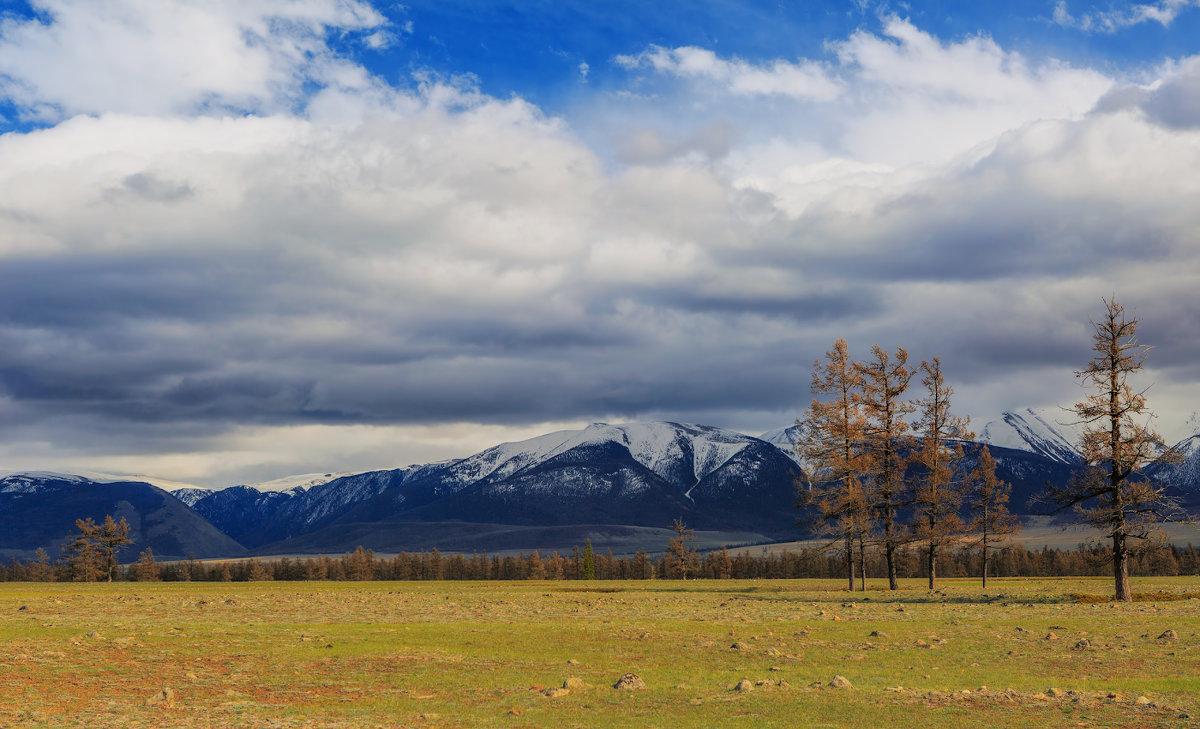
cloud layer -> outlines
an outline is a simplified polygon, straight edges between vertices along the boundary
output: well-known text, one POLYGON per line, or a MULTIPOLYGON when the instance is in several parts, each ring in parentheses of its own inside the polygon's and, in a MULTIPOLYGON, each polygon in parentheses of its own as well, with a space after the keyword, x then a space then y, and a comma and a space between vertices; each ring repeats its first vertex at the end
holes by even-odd
POLYGON ((349 470, 466 454, 497 440, 597 419, 667 417, 759 431, 791 421, 807 401, 808 366, 841 335, 861 354, 873 343, 907 346, 917 358, 940 355, 966 413, 1075 401, 1072 373, 1088 358, 1088 317, 1113 293, 1143 316, 1159 387, 1173 394, 1170 416, 1183 416, 1200 391, 1200 322, 1190 313, 1198 285, 1200 126, 1197 59, 1179 59, 1142 84, 1055 62, 1036 64, 980 35, 945 43, 898 17, 831 43, 829 57, 753 63, 697 47, 654 48, 613 60, 629 73, 629 86, 556 118, 519 98, 493 99, 463 82, 424 76, 407 89, 391 87, 330 50, 328 35, 381 33, 385 21, 358 2, 107 4, 44 1, 38 22, 5 21, 0 33, 0 89, 26 113, 53 121, 42 129, 0 136, 0 438, 0 462, 12 468, 81 464, 215 484, 317 470, 349 470))

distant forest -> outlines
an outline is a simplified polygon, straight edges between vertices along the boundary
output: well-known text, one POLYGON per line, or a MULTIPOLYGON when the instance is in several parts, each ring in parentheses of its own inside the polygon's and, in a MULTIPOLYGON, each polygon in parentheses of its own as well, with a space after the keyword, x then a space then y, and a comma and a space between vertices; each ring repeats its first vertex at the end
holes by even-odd
MULTIPOLYGON (((533 553, 502 556, 443 554, 437 551, 381 557, 361 547, 340 557, 284 558, 267 561, 256 559, 222 562, 181 561, 159 563, 146 551, 139 562, 117 568, 113 578, 125 581, 177 581, 432 580, 520 580, 757 579, 840 578, 846 570, 842 556, 815 547, 796 551, 755 553, 743 550, 734 555, 724 549, 701 554, 690 552, 652 557, 643 552, 630 556, 591 553, 590 544, 567 555, 533 553)), ((1112 575, 1107 547, 1029 550, 1016 545, 996 550, 990 559, 992 577, 1039 577, 1112 575)), ((1132 574, 1148 576, 1200 575, 1200 550, 1189 543, 1186 547, 1168 546, 1135 556, 1130 564, 1132 574)), ((23 563, 14 559, 0 569, 0 581, 91 581, 104 578, 72 572, 69 564, 41 559, 23 563)), ((982 558, 976 549, 944 552, 939 558, 938 574, 948 577, 978 577, 982 558)), ((917 549, 902 549, 897 552, 897 565, 902 576, 924 577, 925 554, 917 549)), ((879 564, 867 564, 872 574, 881 574, 883 554, 867 555, 879 564)))

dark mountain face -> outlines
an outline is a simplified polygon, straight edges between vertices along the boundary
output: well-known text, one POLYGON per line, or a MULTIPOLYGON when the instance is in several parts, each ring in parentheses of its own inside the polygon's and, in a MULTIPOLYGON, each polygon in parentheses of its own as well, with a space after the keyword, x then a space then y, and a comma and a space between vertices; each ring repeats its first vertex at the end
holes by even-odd
POLYGON ((181 559, 190 554, 207 557, 230 557, 245 554, 244 548, 169 493, 146 483, 134 482, 99 483, 73 476, 31 474, 10 476, 0 479, 0 556, 30 559, 38 548, 44 548, 52 559, 57 558, 67 535, 74 532, 76 519, 91 517, 100 523, 110 513, 116 520, 124 517, 129 524, 132 543, 120 551, 121 560, 132 560, 148 546, 159 559, 181 559))

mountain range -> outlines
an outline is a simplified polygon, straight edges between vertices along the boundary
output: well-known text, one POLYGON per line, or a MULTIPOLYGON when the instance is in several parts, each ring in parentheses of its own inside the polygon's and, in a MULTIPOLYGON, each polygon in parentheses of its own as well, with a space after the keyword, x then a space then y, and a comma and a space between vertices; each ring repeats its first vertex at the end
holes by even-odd
MULTIPOLYGON (((15 474, 0 479, 0 556, 28 559, 39 546, 54 556, 78 517, 126 516, 134 542, 122 555, 128 560, 148 546, 161 558, 330 553, 349 551, 360 545, 382 552, 415 551, 437 548, 444 551, 567 550, 589 538, 598 549, 627 552, 646 545, 652 551, 663 548, 675 518, 696 529, 702 546, 788 540, 802 535, 794 504, 802 469, 792 446, 801 435, 797 425, 754 436, 702 425, 656 422, 613 425, 597 422, 583 429, 550 433, 524 441, 500 444, 463 459, 355 474, 307 474, 266 483, 215 490, 185 487, 168 491, 149 483, 44 473, 15 474)), ((1013 485, 1012 507, 1025 512, 1030 498, 1048 482, 1063 483, 1083 462, 1073 445, 1076 433, 1043 410, 1012 411, 985 425, 965 449, 970 462, 985 443, 996 459, 998 475, 1013 485)), ((1187 457, 1152 474, 1179 487, 1186 500, 1195 503, 1200 492, 1200 436, 1198 432, 1176 446, 1187 457)))

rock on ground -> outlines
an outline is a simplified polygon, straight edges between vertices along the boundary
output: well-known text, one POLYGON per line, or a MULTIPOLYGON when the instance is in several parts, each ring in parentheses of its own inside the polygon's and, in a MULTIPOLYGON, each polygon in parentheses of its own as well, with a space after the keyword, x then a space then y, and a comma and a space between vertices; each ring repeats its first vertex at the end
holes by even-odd
POLYGON ((618 679, 612 688, 620 690, 637 690, 646 688, 646 684, 638 675, 631 673, 626 673, 618 679))
POLYGON ((843 676, 837 674, 828 685, 833 688, 848 689, 853 687, 851 682, 843 676))

